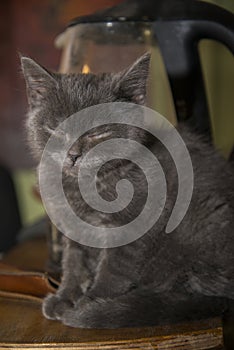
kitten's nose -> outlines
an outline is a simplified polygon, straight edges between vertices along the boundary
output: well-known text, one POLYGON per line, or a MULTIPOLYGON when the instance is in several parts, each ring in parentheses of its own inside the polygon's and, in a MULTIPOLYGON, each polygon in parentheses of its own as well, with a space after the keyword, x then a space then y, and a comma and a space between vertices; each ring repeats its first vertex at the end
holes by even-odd
POLYGON ((79 156, 77 155, 79 154, 72 154, 70 153, 68 154, 72 162, 75 164, 75 163, 79 156))

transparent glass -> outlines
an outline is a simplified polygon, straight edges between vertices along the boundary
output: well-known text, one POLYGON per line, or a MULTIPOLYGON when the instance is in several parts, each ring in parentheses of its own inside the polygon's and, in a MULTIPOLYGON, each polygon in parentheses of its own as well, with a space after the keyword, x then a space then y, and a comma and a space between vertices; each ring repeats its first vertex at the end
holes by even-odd
POLYGON ((62 57, 60 67, 60 72, 64 73, 73 72, 85 73, 114 72, 118 72, 128 67, 138 58, 146 52, 151 51, 151 64, 148 82, 147 105, 162 114, 175 124, 175 111, 166 72, 160 52, 158 48, 156 39, 153 34, 151 22, 117 21, 119 22, 112 22, 90 23, 78 24, 69 28, 56 39, 56 46, 63 49, 62 57))

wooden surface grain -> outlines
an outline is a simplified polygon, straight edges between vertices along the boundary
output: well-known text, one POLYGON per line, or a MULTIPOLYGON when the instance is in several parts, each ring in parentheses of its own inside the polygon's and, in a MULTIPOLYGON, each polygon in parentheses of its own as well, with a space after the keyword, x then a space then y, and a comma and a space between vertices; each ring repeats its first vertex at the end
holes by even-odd
POLYGON ((65 326, 56 321, 49 321, 42 316, 41 309, 41 303, 33 300, 24 300, 13 298, 2 297, 0 299, 0 313, 1 317, 0 338, 0 349, 12 348, 28 349, 32 348, 69 349, 73 348, 78 350, 85 349, 93 350, 100 349, 110 350, 121 349, 182 349, 180 350, 222 349, 222 331, 221 322, 218 318, 206 321, 175 325, 157 327, 139 328, 129 328, 112 330, 82 329, 77 329, 65 326))
MULTIPOLYGON (((68 327, 56 321, 50 321, 44 318, 41 311, 41 299, 35 300, 31 299, 25 300, 17 296, 17 294, 10 297, 5 294, 0 296, 0 349, 75 349, 79 350, 84 349, 94 350, 101 349, 106 350, 129 349, 190 350, 203 350, 208 349, 215 350, 219 350, 223 349, 222 332, 222 324, 221 319, 217 318, 198 322, 190 322, 185 324, 169 325, 159 327, 112 329, 80 329, 68 327)), ((20 269, 39 271, 43 271, 47 254, 46 243, 43 238, 39 238, 29 241, 27 241, 16 247, 3 259, 3 263, 12 264, 20 269)))

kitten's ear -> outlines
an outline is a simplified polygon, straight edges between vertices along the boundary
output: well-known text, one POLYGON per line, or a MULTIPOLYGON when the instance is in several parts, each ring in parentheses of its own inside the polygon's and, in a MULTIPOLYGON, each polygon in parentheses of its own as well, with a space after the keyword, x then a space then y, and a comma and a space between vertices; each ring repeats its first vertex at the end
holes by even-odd
POLYGON ((33 108, 37 107, 41 102, 45 96, 47 96, 49 90, 56 88, 57 82, 52 74, 47 70, 28 57, 21 57, 21 64, 26 83, 28 100, 30 107, 33 108))
POLYGON ((119 82, 119 86, 121 94, 131 100, 132 102, 144 105, 146 97, 146 92, 147 80, 149 72, 150 57, 151 57, 150 53, 147 53, 142 56, 136 61, 134 62, 132 66, 123 72, 120 73, 121 77, 119 82))

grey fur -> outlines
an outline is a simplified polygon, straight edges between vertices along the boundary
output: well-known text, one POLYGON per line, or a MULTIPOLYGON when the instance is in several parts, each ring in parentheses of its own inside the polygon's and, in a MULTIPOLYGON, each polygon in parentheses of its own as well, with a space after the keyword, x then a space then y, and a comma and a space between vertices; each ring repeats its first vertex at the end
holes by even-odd
MULTIPOLYGON (((188 148, 192 159, 195 177, 194 192, 190 207, 184 219, 177 229, 170 235, 165 234, 164 229, 176 198, 177 188, 176 170, 170 156, 162 145, 158 141, 153 142, 145 132, 123 126, 109 129, 99 129, 100 135, 110 131, 112 136, 130 137, 148 146, 157 156, 167 174, 168 188, 168 197, 163 213, 155 226, 140 239, 123 247, 108 249, 100 249, 85 247, 63 236, 62 282, 56 294, 47 296, 43 303, 43 314, 50 319, 57 319, 69 326, 89 328, 110 328, 149 325, 206 317, 222 313, 226 298, 234 299, 234 196, 233 175, 228 164, 202 137, 190 131, 186 125, 180 124, 178 129, 188 148)), ((125 71, 117 74, 65 74, 51 73, 28 58, 22 56, 22 65, 27 87, 29 102, 29 109, 27 127, 30 145, 35 158, 39 161, 44 147, 50 135, 59 123, 72 114, 88 106, 107 102, 126 101, 144 104, 146 92, 146 83, 150 57, 147 53, 125 71)), ((146 186, 144 177, 136 166, 126 161, 117 160, 107 164, 99 175, 98 184, 101 195, 108 200, 115 198, 114 186, 120 177, 129 178, 137 190, 132 202, 121 214, 100 215, 89 208, 81 199, 73 172, 74 168, 79 165, 79 157, 93 146, 93 141, 84 137, 70 149, 64 170, 63 179, 65 192, 70 203, 76 212, 94 224, 108 227, 125 223, 140 211, 145 199, 146 186)))

